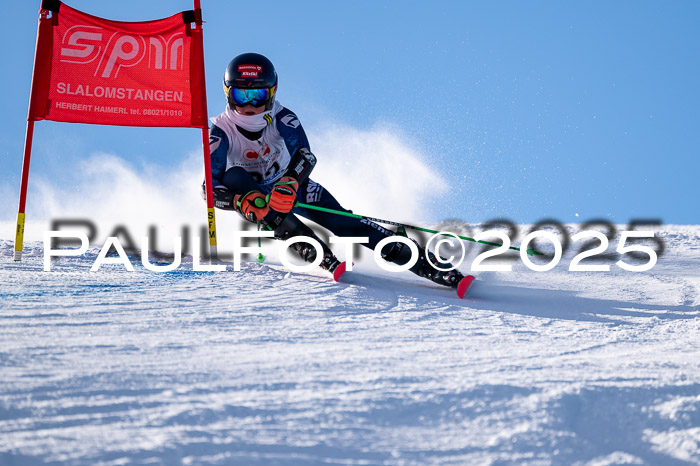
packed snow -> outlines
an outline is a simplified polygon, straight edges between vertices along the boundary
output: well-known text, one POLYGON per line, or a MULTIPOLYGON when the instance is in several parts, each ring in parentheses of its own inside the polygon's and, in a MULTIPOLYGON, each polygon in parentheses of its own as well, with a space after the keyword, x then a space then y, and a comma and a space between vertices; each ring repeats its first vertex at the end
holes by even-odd
MULTIPOLYGON (((666 247, 657 264, 647 272, 626 272, 610 261, 611 272, 570 272, 567 267, 577 250, 567 251, 558 266, 547 272, 533 272, 512 252, 512 272, 482 272, 463 301, 452 291, 407 273, 382 272, 366 252, 338 284, 321 270, 302 273, 287 271, 273 250, 263 265, 247 255, 240 272, 195 272, 189 255, 178 269, 164 274, 145 270, 138 256, 130 256, 135 272, 115 264, 90 271, 102 244, 95 244, 82 256, 59 258, 44 272, 44 244, 40 241, 26 241, 23 262, 12 261, 13 238, 0 239, 0 465, 56 463, 68 464, 416 464, 700 464, 700 226, 658 226, 653 229, 666 247)), ((461 269, 466 272, 480 249, 472 245, 461 269)))
MULTIPOLYGON (((366 250, 339 284, 323 271, 293 272, 282 266, 274 241, 264 242, 266 261, 258 265, 254 254, 245 256, 240 272, 194 272, 191 246, 178 269, 165 273, 146 271, 137 254, 129 257, 136 271, 128 272, 123 265, 104 265, 90 272, 107 237, 129 235, 138 248, 152 227, 157 231, 157 250, 172 251, 175 236, 199 235, 206 212, 198 191, 202 179, 201 151, 167 167, 134 164, 113 154, 93 153, 75 168, 74 178, 31 174, 23 261, 13 262, 14 201, 0 207, 0 341, 0 465, 27 464, 367 464, 371 465, 480 464, 700 464, 700 226, 650 226, 665 247, 656 265, 646 272, 623 271, 615 261, 641 265, 646 261, 616 254, 622 224, 606 250, 616 257, 587 259, 583 264, 608 264, 610 272, 572 272, 567 269, 584 241, 572 244, 554 270, 534 273, 513 250, 508 259, 484 264, 513 265, 511 272, 481 272, 464 301, 453 292, 411 274, 382 271, 366 250), (74 229, 90 235, 91 249, 78 257, 58 258, 45 272, 43 234, 52 227, 50 220, 83 219, 74 229)), ((455 191, 425 155, 393 130, 335 128, 310 132, 319 161, 312 178, 328 187, 342 204, 358 213, 428 226, 439 220, 440 193, 455 191), (402 189, 410 178, 412 190, 402 189)), ((233 233, 243 227, 235 214, 217 211, 217 235, 222 259, 234 249, 233 233)), ((453 221, 433 226, 472 237, 488 227, 453 221)), ((487 249, 465 241, 469 253, 460 270, 468 272, 475 257, 487 249)), ((531 226, 518 225, 517 246, 531 226)), ((569 236, 581 230, 582 225, 567 225, 569 236)), ((503 200, 492 206, 497 216, 503 200)), ((639 243, 658 248, 652 240, 639 243)), ((536 241, 546 251, 546 239, 536 241)))

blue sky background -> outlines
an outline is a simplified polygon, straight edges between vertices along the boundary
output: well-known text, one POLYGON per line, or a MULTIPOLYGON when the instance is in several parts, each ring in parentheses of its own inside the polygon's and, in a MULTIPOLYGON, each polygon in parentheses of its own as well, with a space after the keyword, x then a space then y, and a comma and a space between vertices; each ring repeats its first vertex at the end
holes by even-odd
MULTIPOLYGON (((273 1, 245 4, 215 0, 202 0, 205 23, 205 53, 209 110, 211 116, 224 109, 221 79, 226 63, 239 52, 256 51, 269 56, 280 74, 279 100, 298 114, 314 142, 313 128, 330 121, 362 130, 387 125, 424 156, 424 161, 448 181, 452 190, 431 206, 436 221, 452 217, 475 223, 503 216, 519 223, 533 223, 546 217, 574 223, 600 217, 621 224, 633 218, 659 218, 665 223, 699 224, 700 89, 700 1, 545 2, 405 1, 303 2, 273 1)), ((199 132, 192 129, 125 128, 40 122, 37 126, 30 182, 34 175, 51 176, 57 183, 75 167, 75 161, 94 151, 109 151, 129 160, 168 165, 200 146, 199 132)), ((34 50, 39 0, 4 4, 6 22, 1 31, 3 100, 0 127, 0 184, 4 198, 2 213, 15 212, 34 50)), ((117 20, 150 20, 193 7, 189 0, 164 0, 105 2, 73 0, 67 4, 91 14, 117 20)), ((358 189, 372 190, 358 179, 358 189)))

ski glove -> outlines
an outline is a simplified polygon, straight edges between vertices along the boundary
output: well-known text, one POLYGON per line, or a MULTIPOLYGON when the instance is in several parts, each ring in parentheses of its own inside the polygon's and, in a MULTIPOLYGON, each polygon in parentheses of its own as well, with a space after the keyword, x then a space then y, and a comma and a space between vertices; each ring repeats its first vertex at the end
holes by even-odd
POLYGON ((298 186, 297 180, 289 176, 285 176, 273 186, 271 193, 268 197, 268 205, 273 210, 282 213, 286 213, 292 210, 296 202, 298 186))
POLYGON ((258 191, 252 191, 244 195, 236 195, 234 198, 234 203, 236 210, 242 214, 249 222, 257 222, 263 219, 268 214, 269 210, 265 195, 258 191))

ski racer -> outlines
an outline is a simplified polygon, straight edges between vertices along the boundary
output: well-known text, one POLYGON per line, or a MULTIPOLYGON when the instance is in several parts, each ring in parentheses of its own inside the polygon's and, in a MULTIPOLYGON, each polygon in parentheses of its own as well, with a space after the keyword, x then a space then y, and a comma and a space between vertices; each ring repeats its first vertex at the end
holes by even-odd
MULTIPOLYGON (((323 248, 320 267, 332 273, 341 264, 326 243, 296 216, 302 216, 329 230, 336 236, 369 237, 369 242, 364 246, 373 249, 383 238, 396 234, 375 223, 350 217, 295 206, 297 201, 308 204, 346 212, 328 190, 308 177, 317 162, 297 115, 277 101, 278 76, 272 63, 265 56, 255 53, 244 53, 231 60, 226 69, 223 82, 227 102, 226 111, 211 119, 210 140, 212 183, 215 208, 239 212, 247 221, 260 224, 263 228, 272 230, 276 239, 285 239, 297 236, 309 236, 319 241, 323 248)), ((444 286, 455 287, 464 276, 456 270, 446 272, 437 270, 430 262, 445 268, 445 264, 439 264, 435 255, 419 247, 420 257, 410 271, 444 286)), ((410 247, 400 242, 391 242, 382 249, 381 254, 384 260, 399 265, 406 265, 412 257, 410 247)), ((317 252, 310 243, 297 242, 291 246, 305 262, 314 262, 317 252)))

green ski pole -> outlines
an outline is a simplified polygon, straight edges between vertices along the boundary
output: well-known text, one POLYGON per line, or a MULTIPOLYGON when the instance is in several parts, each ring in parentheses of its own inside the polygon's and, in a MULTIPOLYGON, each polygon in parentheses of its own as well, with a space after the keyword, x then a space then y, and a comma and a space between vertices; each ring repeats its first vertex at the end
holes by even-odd
MULTIPOLYGON (((327 208, 297 202, 296 205, 298 207, 330 213, 368 221, 396 226, 434 234, 444 234, 443 232, 415 226, 400 223, 387 220, 379 219, 327 208)), ((496 247, 502 246, 501 244, 475 239, 463 236, 454 235, 461 239, 468 241, 496 247)), ((543 253, 528 248, 526 251, 528 255, 543 255, 543 253)), ((511 250, 520 251, 520 248, 514 247, 510 247, 511 250)))
MULTIPOLYGON (((257 262, 261 264, 264 263, 265 259, 265 255, 262 254, 262 252, 260 252, 257 257, 257 262)), ((258 248, 261 248, 261 237, 258 236, 258 248)), ((260 222, 257 223, 258 231, 262 230, 261 229, 261 225, 260 222)))

